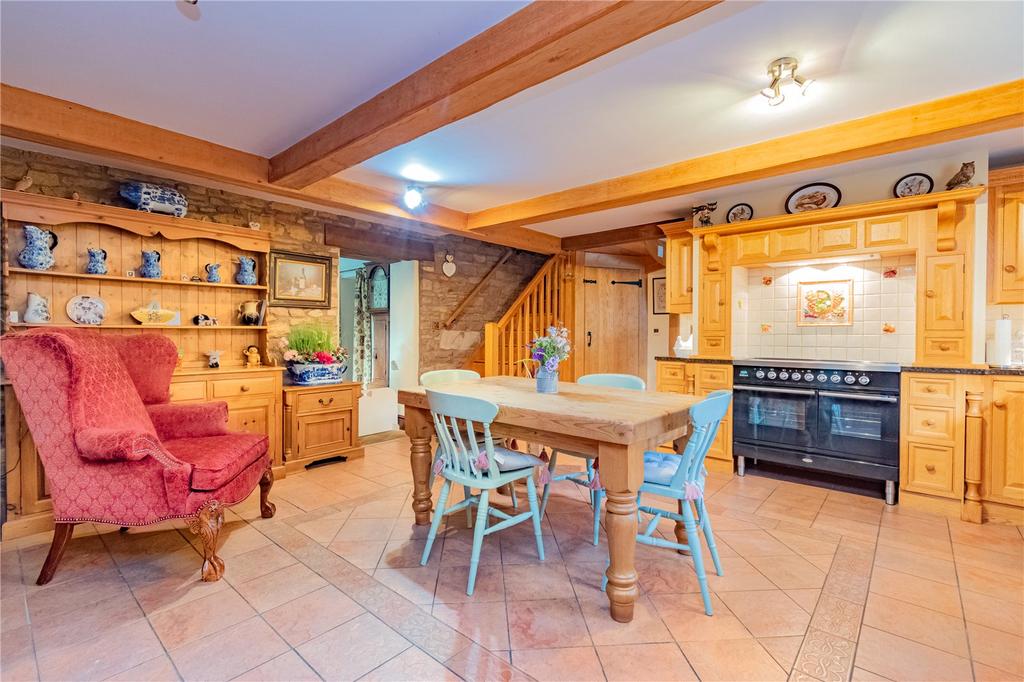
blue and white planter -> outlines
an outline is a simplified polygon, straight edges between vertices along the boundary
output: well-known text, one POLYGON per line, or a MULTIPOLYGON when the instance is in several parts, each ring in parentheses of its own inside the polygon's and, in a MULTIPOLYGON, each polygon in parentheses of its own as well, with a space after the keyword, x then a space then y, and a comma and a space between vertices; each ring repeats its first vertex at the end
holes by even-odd
POLYGON ((317 363, 290 363, 288 367, 293 385, 306 386, 341 383, 348 363, 321 364, 317 363))
POLYGON ((141 182, 128 182, 121 185, 119 191, 120 196, 136 207, 140 211, 168 214, 177 217, 184 217, 188 210, 188 200, 174 188, 141 182))

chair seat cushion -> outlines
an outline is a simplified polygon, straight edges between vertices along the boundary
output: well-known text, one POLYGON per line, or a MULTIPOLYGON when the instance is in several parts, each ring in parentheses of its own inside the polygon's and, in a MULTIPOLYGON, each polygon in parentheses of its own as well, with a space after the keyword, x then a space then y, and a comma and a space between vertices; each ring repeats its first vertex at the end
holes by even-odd
MULTIPOLYGON (((665 486, 669 486, 682 460, 680 456, 675 454, 649 451, 644 454, 644 482, 665 486)), ((702 492, 707 475, 707 471, 704 467, 696 482, 702 492)))
MULTIPOLYGON (((546 466, 546 463, 536 456, 508 449, 502 446, 494 445, 495 460, 498 465, 499 471, 504 472, 538 466, 546 466)), ((435 453, 435 459, 441 455, 439 447, 435 453)), ((482 442, 479 446, 480 451, 484 451, 485 446, 482 442)))
POLYGON ((175 458, 193 465, 190 488, 195 491, 213 491, 227 485, 247 467, 266 455, 268 447, 268 436, 261 434, 254 434, 239 432, 234 432, 223 435, 191 438, 182 438, 163 441, 164 446, 175 458))

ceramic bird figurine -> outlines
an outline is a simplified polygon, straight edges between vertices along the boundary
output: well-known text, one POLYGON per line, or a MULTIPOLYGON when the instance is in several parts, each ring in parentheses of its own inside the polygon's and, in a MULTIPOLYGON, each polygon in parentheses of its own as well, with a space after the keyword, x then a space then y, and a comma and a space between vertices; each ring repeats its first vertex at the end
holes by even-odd
POLYGON ((33 183, 33 179, 29 175, 25 174, 15 185, 15 191, 25 191, 31 187, 33 183))
POLYGON ((947 182, 946 189, 951 190, 958 189, 970 186, 973 177, 975 173, 975 162, 963 162, 960 170, 947 182))

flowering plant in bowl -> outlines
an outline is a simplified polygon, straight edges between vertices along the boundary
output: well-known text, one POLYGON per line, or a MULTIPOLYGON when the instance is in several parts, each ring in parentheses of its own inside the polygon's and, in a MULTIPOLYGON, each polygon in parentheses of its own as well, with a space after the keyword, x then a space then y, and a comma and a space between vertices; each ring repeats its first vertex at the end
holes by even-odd
POLYGON ((557 393, 558 369, 559 364, 568 358, 571 351, 571 347, 568 337, 568 330, 564 327, 550 326, 546 335, 534 338, 530 345, 531 359, 539 363, 537 374, 537 391, 541 393, 557 393))
POLYGON ((293 383, 300 385, 311 385, 340 383, 347 368, 349 354, 347 349, 334 344, 330 330, 315 324, 304 324, 292 327, 287 337, 279 340, 282 356, 288 367, 293 383))

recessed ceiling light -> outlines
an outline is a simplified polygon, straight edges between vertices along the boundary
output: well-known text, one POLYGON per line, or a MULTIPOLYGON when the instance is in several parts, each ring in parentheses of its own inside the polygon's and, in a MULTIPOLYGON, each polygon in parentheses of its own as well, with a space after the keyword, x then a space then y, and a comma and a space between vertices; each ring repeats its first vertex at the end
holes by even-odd
POLYGON ((796 73, 798 66, 797 60, 793 58, 779 58, 768 64, 767 73, 771 80, 770 85, 759 92, 767 99, 770 106, 776 106, 785 101, 787 95, 801 94, 805 96, 815 80, 800 76, 796 73))
POLYGON ((422 188, 415 185, 408 185, 403 195, 402 200, 407 209, 414 210, 424 205, 425 201, 423 190, 422 188))
POLYGON ((410 163, 403 167, 400 172, 403 177, 409 180, 420 182, 432 183, 440 180, 440 176, 437 172, 418 163, 410 163))

